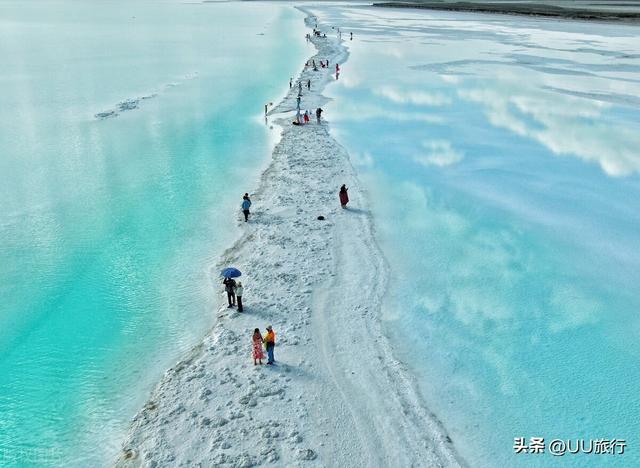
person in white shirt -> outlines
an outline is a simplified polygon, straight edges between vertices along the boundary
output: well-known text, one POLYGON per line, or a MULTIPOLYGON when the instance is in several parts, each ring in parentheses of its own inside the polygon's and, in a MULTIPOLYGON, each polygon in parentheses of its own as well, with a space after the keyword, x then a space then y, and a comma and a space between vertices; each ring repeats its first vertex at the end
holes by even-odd
POLYGON ((243 294, 243 287, 241 282, 238 282, 236 287, 235 290, 235 294, 238 312, 243 312, 242 296, 243 294))

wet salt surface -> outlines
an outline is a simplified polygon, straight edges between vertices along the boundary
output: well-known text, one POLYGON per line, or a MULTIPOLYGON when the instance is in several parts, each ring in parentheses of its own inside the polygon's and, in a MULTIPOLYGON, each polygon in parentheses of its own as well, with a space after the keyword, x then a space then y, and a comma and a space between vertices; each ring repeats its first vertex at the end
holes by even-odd
POLYGON ((95 116, 96 119, 102 119, 116 117, 122 112, 125 112, 131 110, 138 109, 141 102, 145 100, 153 98, 157 96, 157 94, 150 94, 152 95, 142 96, 138 98, 127 99, 117 104, 115 110, 110 110, 97 113, 95 116))
MULTIPOLYGON (((640 412, 634 396, 640 376, 636 363, 640 353, 637 340, 640 272, 640 213, 634 201, 640 199, 640 111, 637 98, 640 94, 639 31, 637 27, 482 15, 348 7, 314 7, 314 12, 325 22, 354 32, 354 42, 346 41, 351 54, 336 85, 327 89, 334 102, 325 108, 334 136, 346 147, 369 192, 377 233, 393 273, 385 314, 392 342, 418 377, 428 405, 442 419, 457 448, 473 466, 543 466, 557 463, 553 455, 514 455, 514 437, 626 439, 630 447, 639 431, 640 412)), ((568 466, 631 466, 640 462, 631 450, 619 456, 567 455, 560 462, 568 466)))
POLYGON ((192 72, 192 73, 185 75, 181 82, 176 82, 169 83, 163 86, 160 91, 134 98, 129 98, 122 101, 117 104, 114 109, 111 109, 96 113, 94 117, 99 120, 117 117, 120 113, 132 110, 139 109, 141 104, 145 101, 157 97, 162 92, 169 90, 178 86, 185 80, 193 79, 198 76, 198 72, 192 72))
POLYGON ((31 466, 105 466, 115 460, 130 420, 164 371, 202 338, 213 321, 212 306, 220 287, 212 284, 210 267, 237 232, 233 221, 241 195, 256 181, 269 156, 272 133, 260 118, 263 103, 277 99, 287 88, 287 80, 305 58, 304 30, 301 14, 292 8, 269 4, 185 4, 177 2, 118 1, 80 3, 66 0, 51 2, 3 1, 0 23, 1 92, 0 97, 0 292, 0 465, 31 466), (265 34, 255 41, 256 30, 265 34))

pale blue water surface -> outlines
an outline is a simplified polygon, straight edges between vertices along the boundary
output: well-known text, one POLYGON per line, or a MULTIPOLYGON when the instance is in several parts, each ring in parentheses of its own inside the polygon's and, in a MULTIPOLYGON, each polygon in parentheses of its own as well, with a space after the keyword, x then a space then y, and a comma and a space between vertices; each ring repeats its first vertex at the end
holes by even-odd
POLYGON ((324 109, 336 137, 347 147, 368 191, 379 239, 393 274, 384 316, 394 346, 416 375, 428 405, 440 417, 458 449, 471 466, 640 466, 640 339, 640 86, 640 30, 637 26, 542 20, 517 17, 351 7, 318 7, 313 9, 324 24, 340 26, 351 54, 337 82, 326 89, 334 101, 324 109), (514 437, 555 439, 626 439, 625 455, 588 455, 514 454, 514 437))
POLYGON ((266 165, 275 133, 266 127, 261 117, 264 102, 278 101, 309 52, 301 13, 288 5, 224 3, 207 4, 154 1, 0 1, 0 298, 0 466, 106 466, 115 458, 129 421, 163 371, 203 336, 213 321, 215 297, 220 290, 210 270, 237 233, 234 217, 243 193, 255 187, 260 170, 266 165))

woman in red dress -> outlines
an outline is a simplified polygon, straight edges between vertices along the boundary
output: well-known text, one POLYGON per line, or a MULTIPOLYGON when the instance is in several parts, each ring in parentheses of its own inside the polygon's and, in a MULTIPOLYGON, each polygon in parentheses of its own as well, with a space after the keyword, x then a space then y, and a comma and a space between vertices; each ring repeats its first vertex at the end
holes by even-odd
POLYGON ((254 365, 257 365, 257 360, 261 366, 263 357, 264 359, 263 344, 263 338, 258 328, 257 327, 254 331, 252 341, 253 339, 253 351, 254 365))
POLYGON ((339 195, 340 201, 342 208, 345 208, 349 201, 348 193, 348 189, 345 184, 343 184, 340 189, 339 195))

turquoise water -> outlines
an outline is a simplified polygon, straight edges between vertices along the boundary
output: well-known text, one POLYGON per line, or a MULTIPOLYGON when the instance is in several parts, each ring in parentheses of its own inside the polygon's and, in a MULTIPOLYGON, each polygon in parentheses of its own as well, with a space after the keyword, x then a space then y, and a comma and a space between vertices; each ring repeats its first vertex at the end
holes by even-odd
POLYGON ((266 165, 275 134, 261 118, 264 103, 278 100, 308 54, 302 14, 290 6, 269 4, 149 2, 0 1, 0 133, 0 382, 0 465, 93 466, 107 464, 117 453, 128 423, 164 370, 204 335, 213 321, 219 286, 211 271, 224 248, 239 234, 234 219, 242 194, 256 186, 260 170, 266 165))
POLYGON ((370 195, 377 233, 393 274, 384 319, 398 352, 416 373, 427 403, 442 420, 460 452, 471 466, 640 466, 639 346, 640 268, 640 27, 538 20, 516 17, 339 7, 314 9, 321 20, 356 34, 339 80, 327 89, 334 101, 324 110, 336 136, 348 149, 370 195), (626 439, 625 455, 551 455, 514 453, 514 437, 556 439, 575 439, 626 439))

